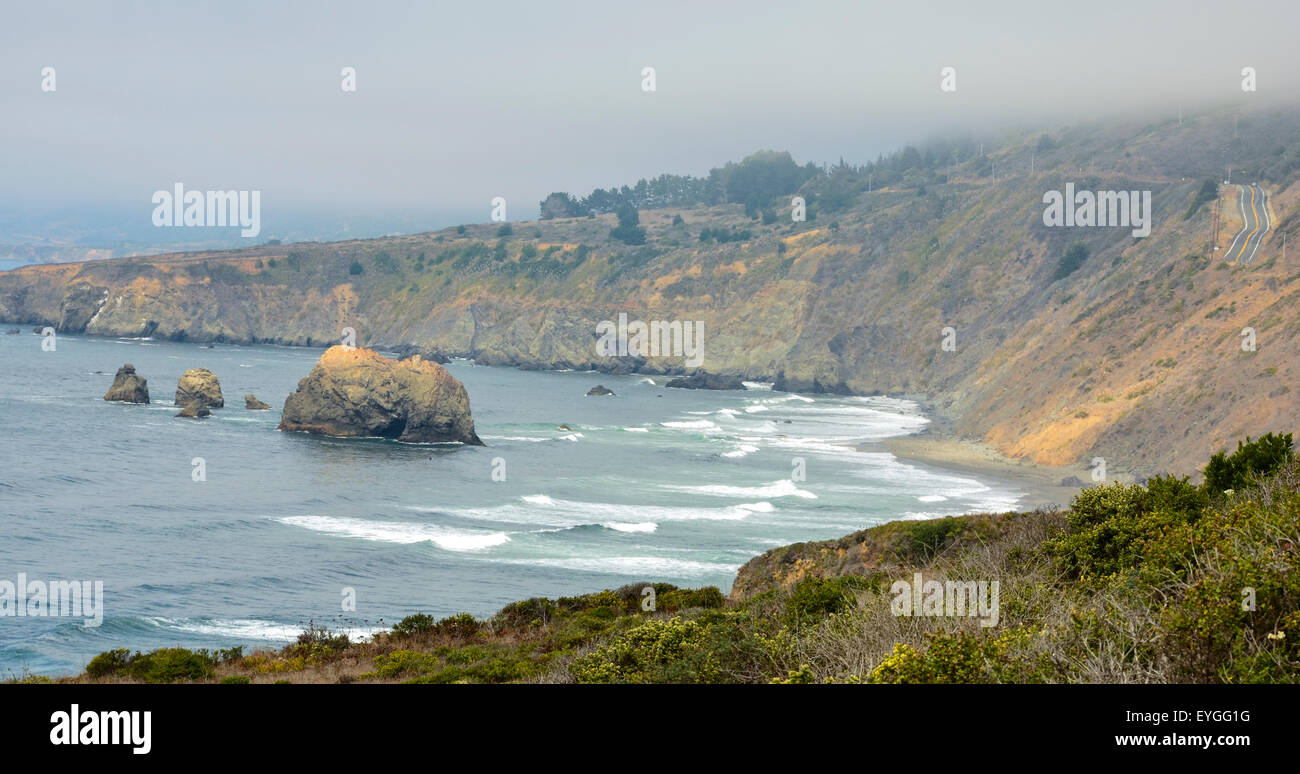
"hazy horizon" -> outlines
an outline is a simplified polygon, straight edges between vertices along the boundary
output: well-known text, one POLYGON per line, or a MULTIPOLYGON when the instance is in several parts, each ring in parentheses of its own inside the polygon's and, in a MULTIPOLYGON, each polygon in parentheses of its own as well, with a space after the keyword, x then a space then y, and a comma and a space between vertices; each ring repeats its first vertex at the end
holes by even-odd
MULTIPOLYGON (((510 221, 536 219, 538 202, 553 190, 580 194, 665 173, 697 175, 762 148, 788 150, 801 163, 863 162, 928 137, 1000 133, 1014 127, 1046 127, 1106 117, 1286 101, 1299 93, 1291 24, 1269 24, 1247 37, 1220 38, 1216 4, 1195 1, 1170 12, 1116 3, 1097 4, 1082 18, 1017 1, 978 11, 959 3, 927 3, 878 11, 829 3, 761 8, 736 2, 696 6, 672 1, 632 9, 589 3, 563 15, 535 5, 507 3, 491 15, 469 6, 328 3, 274 9, 240 2, 215 10, 156 7, 144 4, 8 7, 0 15, 0 113, 6 117, 6 139, 0 146, 0 244, 52 242, 78 232, 156 235, 157 244, 196 241, 196 234, 150 229, 151 194, 181 181, 188 189, 261 190, 265 223, 259 241, 327 234, 315 221, 364 224, 357 236, 487 221, 492 197, 505 197, 510 221), (1258 92, 1242 94, 1240 70, 1249 65, 1258 71, 1258 92), (957 68, 956 92, 939 89, 943 67, 957 68), (342 91, 343 67, 356 67, 356 92, 342 91), (642 91, 642 67, 655 67, 655 92, 642 91), (56 68, 56 91, 41 91, 44 67, 56 68)), ((1276 1, 1258 6, 1267 19, 1300 18, 1294 6, 1276 1)))

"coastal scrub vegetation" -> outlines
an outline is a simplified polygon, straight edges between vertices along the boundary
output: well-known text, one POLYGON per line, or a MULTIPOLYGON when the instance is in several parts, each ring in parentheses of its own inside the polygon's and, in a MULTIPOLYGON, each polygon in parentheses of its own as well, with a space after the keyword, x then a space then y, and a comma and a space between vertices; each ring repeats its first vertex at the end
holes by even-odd
POLYGON ((315 626, 280 651, 194 651, 169 647, 146 653, 113 650, 94 657, 77 681, 256 683, 284 682, 539 683, 976 683, 1003 682, 1300 683, 1300 470, 1290 434, 1269 434, 1213 456, 1200 483, 1159 475, 1141 484, 1110 483, 1080 491, 1069 508, 885 524, 836 540, 776 548, 743 568, 729 600, 717 588, 687 589, 648 582, 581 596, 517 601, 484 621, 464 613, 439 620, 418 612, 363 643, 315 626), (928 580, 1000 582, 998 625, 984 628, 976 617, 894 615, 891 583, 919 573, 928 580))

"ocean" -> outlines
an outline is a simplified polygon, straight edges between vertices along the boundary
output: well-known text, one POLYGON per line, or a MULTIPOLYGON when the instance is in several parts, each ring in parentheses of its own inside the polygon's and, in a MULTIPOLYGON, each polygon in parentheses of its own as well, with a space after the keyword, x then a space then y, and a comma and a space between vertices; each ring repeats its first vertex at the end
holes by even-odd
POLYGON ((103 589, 102 625, 87 628, 80 617, 0 617, 0 677, 78 673, 92 656, 108 649, 279 647, 313 624, 364 637, 413 613, 489 615, 515 599, 582 594, 638 581, 729 588, 738 567, 776 545, 837 537, 885 521, 1014 508, 1024 493, 1011 484, 901 461, 869 443, 919 431, 929 422, 915 402, 896 398, 801 395, 756 388, 735 392, 665 389, 663 377, 526 371, 454 361, 446 366, 468 389, 477 431, 487 446, 410 445, 375 439, 336 439, 276 431, 283 400, 319 358, 322 349, 201 344, 60 335, 51 353, 27 324, 19 335, 0 335, 0 581, 101 581, 103 589), (193 367, 210 368, 219 377, 227 405, 205 420, 176 419, 172 400, 180 374, 193 367), (103 402, 117 368, 127 361, 149 380, 150 406, 103 402), (244 409, 245 392, 273 405, 270 412, 244 409), (614 397, 585 397, 598 382, 614 390, 614 397))

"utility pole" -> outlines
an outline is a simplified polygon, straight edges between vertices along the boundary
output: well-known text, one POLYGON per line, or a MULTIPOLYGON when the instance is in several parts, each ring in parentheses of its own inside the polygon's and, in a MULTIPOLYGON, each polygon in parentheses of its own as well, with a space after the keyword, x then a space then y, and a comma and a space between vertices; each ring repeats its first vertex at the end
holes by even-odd
POLYGON ((1210 252, 1217 251, 1217 244, 1220 225, 1220 218, 1221 196, 1217 196, 1215 201, 1215 205, 1213 219, 1213 233, 1210 248, 1210 252))

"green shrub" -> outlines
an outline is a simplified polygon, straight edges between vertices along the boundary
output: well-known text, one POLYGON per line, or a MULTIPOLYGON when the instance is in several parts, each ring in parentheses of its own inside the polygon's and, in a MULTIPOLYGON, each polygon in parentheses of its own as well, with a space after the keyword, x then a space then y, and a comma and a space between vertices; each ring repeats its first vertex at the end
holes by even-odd
POLYGON ((138 653, 133 656, 127 670, 131 676, 149 683, 169 683, 181 680, 195 680, 207 677, 211 674, 214 661, 206 652, 194 652, 184 648, 163 648, 143 654, 138 653))
POLYGON ((867 580, 861 576, 846 575, 832 578, 808 577, 801 579, 794 587, 785 603, 785 621, 789 626, 794 627, 849 609, 853 606, 856 592, 868 586, 867 580))
POLYGON ((907 525, 907 539, 905 546, 906 557, 918 561, 928 561, 940 552, 950 539, 961 531, 964 523, 962 520, 951 517, 913 522, 907 525))
POLYGON ((1214 454, 1204 470, 1205 489, 1213 495, 1217 495, 1226 491, 1244 489, 1258 477, 1266 476, 1294 458, 1292 434, 1280 434, 1268 433, 1253 441, 1248 436, 1245 442, 1239 441, 1237 451, 1230 455, 1223 451, 1214 454))
POLYGON ((1047 542, 1047 549, 1059 559, 1063 567, 1072 577, 1098 579, 1136 568, 1148 543, 1172 526, 1188 523, 1199 518, 1207 503, 1204 493, 1184 478, 1156 476, 1146 486, 1117 483, 1085 489, 1076 495, 1066 516, 1067 532, 1047 542))
POLYGON ((419 676, 436 671, 439 665, 439 659, 433 655, 410 650, 399 650, 386 654, 377 655, 374 659, 375 671, 366 675, 366 677, 393 678, 409 675, 419 676))
POLYGON ((897 644, 892 654, 873 669, 869 677, 870 683, 918 684, 1036 683, 1049 681, 1053 673, 1052 663, 1044 657, 1027 657, 1022 652, 1033 637, 1029 632, 1017 629, 1007 631, 999 635, 975 634, 966 631, 932 633, 927 635, 925 648, 921 651, 907 644, 897 644))
POLYGON ((1072 274, 1081 267, 1089 256, 1089 251, 1085 243, 1077 242, 1070 246, 1060 260, 1052 280, 1054 281, 1062 279, 1072 274))
POLYGON ((1196 682, 1300 682, 1300 564, 1295 546, 1300 544, 1300 494, 1293 489, 1267 506, 1251 500, 1239 501, 1207 518, 1173 528, 1152 543, 1146 554, 1146 575, 1161 588, 1158 618, 1162 632, 1161 652, 1176 680, 1196 682))
POLYGON ((419 634, 424 634, 434 631, 435 623, 433 618, 427 614, 417 613, 406 617, 392 627, 391 634, 398 636, 409 636, 419 634))
POLYGON ((316 662, 345 650, 350 646, 350 640, 346 634, 332 632, 324 627, 311 624, 308 628, 298 635, 296 642, 287 648, 292 655, 303 658, 309 662, 316 662))
POLYGON ((224 677, 219 680, 219 684, 248 684, 251 682, 249 676, 239 675, 232 675, 224 677))
POLYGON ((672 612, 677 610, 697 608, 714 609, 723 607, 725 603, 725 598, 717 587, 711 586, 699 589, 674 589, 662 594, 656 593, 656 601, 657 609, 667 612, 672 612))
POLYGON ((196 680, 210 676, 218 659, 206 650, 193 651, 183 648, 164 648, 145 653, 137 652, 131 655, 125 648, 109 651, 96 655, 85 668, 89 677, 98 678, 114 676, 131 678, 150 683, 168 683, 180 680, 196 680))
POLYGON ((129 651, 125 648, 102 652, 91 659, 86 668, 86 673, 93 678, 100 678, 119 674, 124 671, 130 660, 129 651))
MULTIPOLYGON (((576 659, 570 664, 570 672, 579 683, 630 683, 661 682, 658 674, 701 646, 705 638, 705 630, 698 622, 673 618, 669 620, 650 620, 618 636, 611 642, 601 646, 594 652, 576 659)), ((706 671, 694 674, 697 682, 706 682, 708 675, 706 671)))
POLYGON ((462 612, 453 616, 446 617, 438 622, 434 628, 435 632, 442 635, 459 638, 469 638, 478 633, 482 627, 482 623, 472 615, 466 612, 462 612))

